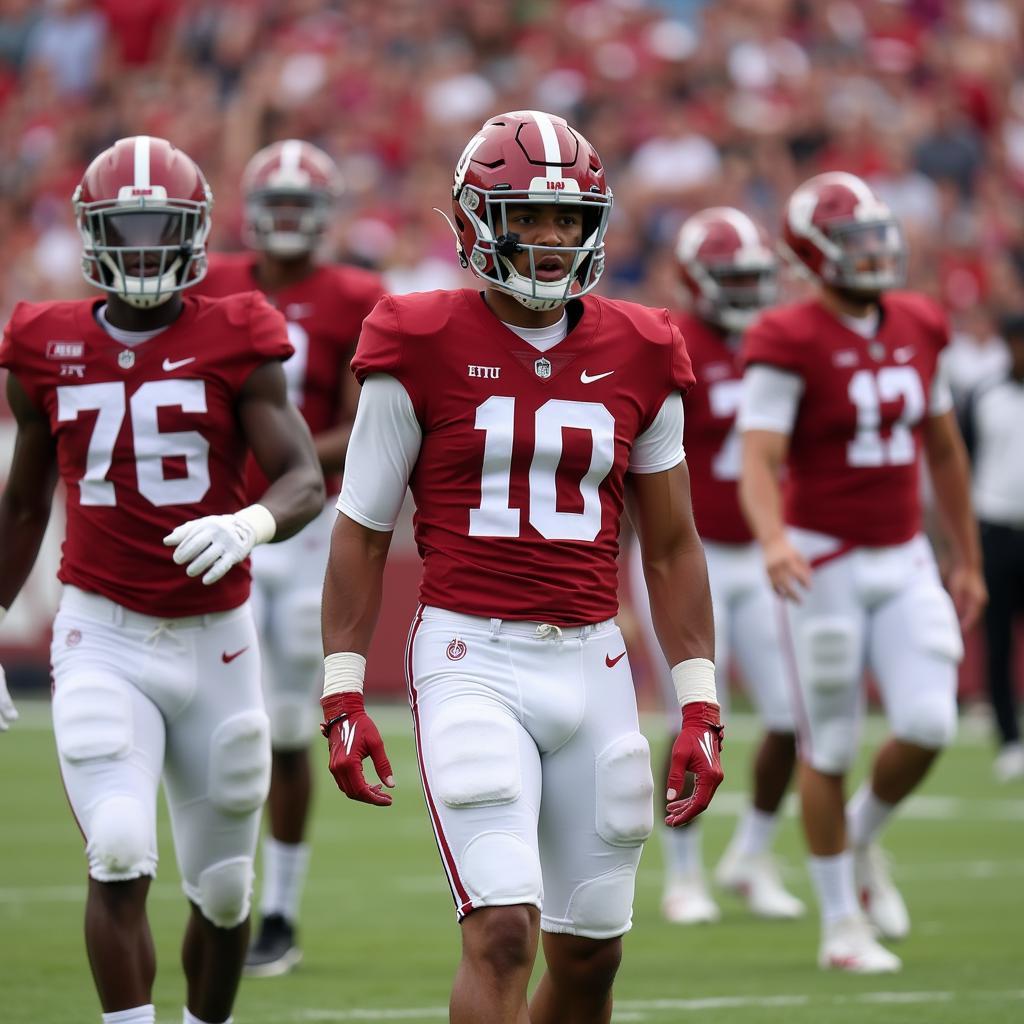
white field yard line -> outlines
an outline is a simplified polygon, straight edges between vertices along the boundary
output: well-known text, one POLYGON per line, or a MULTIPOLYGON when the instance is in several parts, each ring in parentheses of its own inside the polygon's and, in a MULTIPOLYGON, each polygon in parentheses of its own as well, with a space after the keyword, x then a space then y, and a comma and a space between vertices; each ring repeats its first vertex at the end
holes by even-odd
MULTIPOLYGON (((1018 990, 986 991, 874 991, 851 995, 834 996, 798 994, 751 996, 729 996, 686 999, 616 1000, 614 1022, 660 1020, 665 1014, 698 1013, 719 1010, 755 1010, 784 1007, 824 1007, 844 1005, 903 1005, 974 1002, 1009 1004, 1024 1001, 1024 991, 1018 990)), ((248 1011, 245 1016, 255 1024, 271 1020, 288 1024, 331 1024, 335 1022, 376 1021, 443 1021, 448 1019, 448 1007, 435 1007, 326 1009, 298 1008, 284 1014, 277 1010, 265 1018, 257 1011, 248 1011)), ((170 1017, 159 1024, 177 1024, 170 1017)))

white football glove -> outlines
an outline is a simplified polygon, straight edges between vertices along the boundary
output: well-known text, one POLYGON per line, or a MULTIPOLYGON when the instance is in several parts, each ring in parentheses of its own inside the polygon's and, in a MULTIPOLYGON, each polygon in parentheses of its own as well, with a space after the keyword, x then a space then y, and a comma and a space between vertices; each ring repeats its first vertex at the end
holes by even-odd
POLYGON ((173 559, 176 564, 189 563, 186 572, 190 578, 204 573, 201 583, 208 585, 216 583, 233 567, 247 558, 255 545, 272 539, 276 531, 276 522, 270 512, 263 505, 255 504, 233 514, 205 516, 182 524, 162 540, 164 544, 175 548, 173 559))
POLYGON ((7 731, 11 724, 19 717, 16 709, 10 697, 7 687, 4 669, 0 665, 0 732, 7 731))

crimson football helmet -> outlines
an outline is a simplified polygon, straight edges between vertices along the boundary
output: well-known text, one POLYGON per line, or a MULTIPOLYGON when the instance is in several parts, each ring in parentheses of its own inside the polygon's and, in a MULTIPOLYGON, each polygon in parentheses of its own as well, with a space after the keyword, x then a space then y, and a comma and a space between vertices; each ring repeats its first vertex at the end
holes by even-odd
POLYGON ((731 332, 741 332, 748 327, 759 312, 774 303, 777 297, 777 259, 765 232, 745 213, 732 207, 713 207, 701 211, 687 219, 680 229, 675 252, 681 278, 690 295, 694 311, 703 319, 731 332))
POLYGON ((249 247, 284 259, 307 255, 315 251, 327 228, 333 206, 341 190, 340 174, 335 163, 327 153, 303 140, 291 139, 271 144, 255 154, 248 163, 242 177, 242 188, 245 199, 245 242, 249 247))
POLYGON ((481 279, 516 298, 520 303, 533 310, 551 310, 591 291, 602 275, 605 261, 604 242, 612 201, 601 161, 593 147, 560 116, 524 109, 491 117, 469 142, 456 165, 453 188, 453 208, 458 253, 464 265, 470 266, 481 279), (580 210, 583 221, 582 245, 563 248, 520 244, 517 234, 508 232, 508 209, 511 205, 565 203, 580 210), (538 280, 537 264, 553 251, 572 254, 569 273, 559 280, 538 280), (521 250, 529 252, 529 276, 518 273, 510 257, 521 250))
POLYGON ((822 282, 838 289, 868 296, 902 285, 905 278, 907 257, 904 239, 898 223, 886 204, 879 199, 862 179, 847 172, 829 172, 815 176, 795 190, 787 202, 784 213, 782 247, 822 282))
POLYGON ((205 245, 211 226, 212 193, 199 166, 186 154, 161 137, 137 136, 122 139, 98 155, 89 165, 72 198, 78 230, 83 240, 83 274, 88 282, 138 308, 158 307, 174 294, 200 281, 207 271, 205 245))

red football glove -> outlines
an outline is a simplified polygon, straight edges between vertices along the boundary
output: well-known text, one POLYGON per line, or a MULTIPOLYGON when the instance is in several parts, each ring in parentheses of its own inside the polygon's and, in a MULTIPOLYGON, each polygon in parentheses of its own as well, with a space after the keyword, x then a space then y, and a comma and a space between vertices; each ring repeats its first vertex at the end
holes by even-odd
POLYGON ((720 753, 723 743, 724 729, 720 722, 719 707, 713 703, 692 702, 683 706, 681 730, 673 745, 667 784, 667 809, 666 824, 675 827, 687 823, 708 807, 714 794, 724 777, 720 761, 720 753), (693 791, 689 797, 679 799, 687 770, 695 775, 693 791))
POLYGON ((370 757, 382 784, 392 789, 395 784, 391 768, 378 729, 366 711, 362 694, 347 691, 320 698, 326 720, 321 724, 321 731, 328 741, 330 755, 329 768, 339 788, 351 799, 380 806, 389 806, 392 802, 391 795, 383 793, 381 785, 369 786, 363 773, 363 759, 370 757))

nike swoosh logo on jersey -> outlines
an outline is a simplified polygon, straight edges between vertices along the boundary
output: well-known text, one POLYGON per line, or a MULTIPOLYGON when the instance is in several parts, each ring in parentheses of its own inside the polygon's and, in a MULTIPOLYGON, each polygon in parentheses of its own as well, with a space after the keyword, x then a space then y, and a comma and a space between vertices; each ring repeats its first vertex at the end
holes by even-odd
POLYGON ((582 384, 587 384, 595 382, 613 374, 616 371, 608 371, 603 373, 592 375, 585 370, 583 370, 580 375, 580 380, 582 384))
POLYGON ((222 662, 227 665, 237 658, 246 651, 248 650, 248 646, 247 646, 233 653, 222 652, 222 662))
POLYGON ((610 668, 614 667, 625 655, 626 651, 624 651, 612 659, 607 653, 605 657, 606 666, 610 668))
POLYGON ((168 358, 164 358, 162 365, 163 370, 167 373, 180 368, 190 363, 195 361, 196 357, 189 357, 181 360, 172 361, 168 358))

